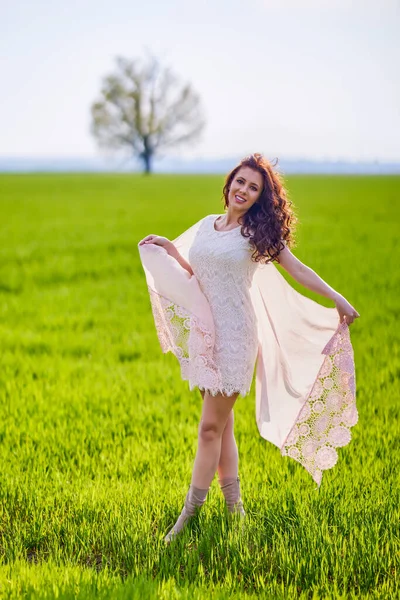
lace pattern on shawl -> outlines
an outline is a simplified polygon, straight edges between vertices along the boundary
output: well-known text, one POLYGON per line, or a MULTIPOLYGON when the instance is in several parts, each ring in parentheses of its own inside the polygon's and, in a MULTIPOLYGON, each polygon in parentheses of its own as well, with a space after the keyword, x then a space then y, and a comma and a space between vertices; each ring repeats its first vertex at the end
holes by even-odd
POLYGON ((214 341, 212 333, 189 311, 157 293, 148 287, 157 334, 163 353, 172 352, 179 361, 182 379, 189 381, 190 391, 197 385, 202 389, 218 389, 219 379, 218 370, 213 359, 213 353, 214 341))
POLYGON ((281 449, 281 454, 292 457, 303 465, 319 486, 321 482, 323 470, 330 469, 336 464, 338 457, 336 448, 346 446, 351 440, 350 428, 358 422, 358 415, 355 399, 356 386, 355 379, 354 353, 351 345, 348 324, 342 322, 333 336, 326 345, 322 352, 326 357, 321 367, 310 393, 281 449))
POLYGON ((163 353, 172 352, 179 361, 182 380, 188 380, 191 392, 196 386, 201 390, 207 390, 211 395, 215 396, 220 393, 231 395, 236 392, 245 395, 249 390, 225 388, 222 383, 219 370, 213 358, 214 346, 214 337, 207 327, 196 317, 187 310, 148 287, 157 334, 163 353))

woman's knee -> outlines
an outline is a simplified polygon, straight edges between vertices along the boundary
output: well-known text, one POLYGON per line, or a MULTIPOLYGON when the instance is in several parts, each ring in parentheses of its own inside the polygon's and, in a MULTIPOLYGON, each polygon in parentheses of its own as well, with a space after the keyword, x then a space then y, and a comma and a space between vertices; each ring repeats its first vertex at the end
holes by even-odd
POLYGON ((222 437, 223 430, 223 426, 215 420, 208 419, 206 420, 201 420, 198 431, 199 437, 203 442, 212 442, 217 439, 222 437))
POLYGON ((230 397, 226 397, 221 394, 214 397, 205 392, 202 410, 202 415, 199 427, 199 438, 206 442, 222 437, 226 426, 228 425, 228 431, 233 425, 233 406, 237 398, 237 394, 230 397))

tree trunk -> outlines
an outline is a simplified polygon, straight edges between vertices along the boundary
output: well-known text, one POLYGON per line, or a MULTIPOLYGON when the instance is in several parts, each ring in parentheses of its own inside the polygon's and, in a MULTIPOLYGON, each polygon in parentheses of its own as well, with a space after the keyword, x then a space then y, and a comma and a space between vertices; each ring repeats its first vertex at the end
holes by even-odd
POLYGON ((143 158, 144 166, 144 174, 150 174, 151 172, 151 154, 147 152, 148 153, 143 153, 142 158, 143 158))
POLYGON ((151 170, 152 147, 150 143, 149 136, 144 134, 143 139, 144 149, 142 153, 142 157, 144 162, 145 169, 144 173, 146 174, 150 174, 151 170))

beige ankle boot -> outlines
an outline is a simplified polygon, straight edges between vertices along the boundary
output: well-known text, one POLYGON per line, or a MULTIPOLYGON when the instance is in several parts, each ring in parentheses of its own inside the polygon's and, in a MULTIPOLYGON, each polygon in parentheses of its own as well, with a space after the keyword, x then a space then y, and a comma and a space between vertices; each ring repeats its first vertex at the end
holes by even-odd
POLYGON ((240 479, 238 475, 236 478, 225 478, 219 479, 220 486, 225 498, 229 513, 238 513, 243 517, 246 515, 241 497, 240 484, 240 479))
POLYGON ((205 489, 198 488, 192 485, 191 484, 186 496, 183 509, 174 526, 167 534, 164 539, 165 543, 170 543, 184 527, 189 519, 198 511, 205 501, 209 488, 205 489))

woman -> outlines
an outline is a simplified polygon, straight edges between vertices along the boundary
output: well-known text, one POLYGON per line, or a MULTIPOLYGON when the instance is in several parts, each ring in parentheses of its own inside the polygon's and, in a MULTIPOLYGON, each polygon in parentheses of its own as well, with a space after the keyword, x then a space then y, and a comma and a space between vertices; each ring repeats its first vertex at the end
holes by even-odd
POLYGON ((330 468, 336 461, 336 448, 349 442, 348 428, 356 422, 354 366, 352 350, 348 335, 348 326, 360 315, 348 301, 293 255, 289 249, 296 220, 279 175, 261 154, 253 154, 243 159, 227 176, 223 191, 226 211, 224 215, 208 215, 172 242, 162 236, 148 235, 139 242, 139 250, 147 279, 157 331, 163 351, 172 350, 180 362, 183 378, 189 380, 191 389, 198 387, 203 399, 202 413, 198 431, 198 446, 190 485, 181 515, 164 539, 169 543, 203 504, 216 471, 229 511, 245 516, 240 490, 238 471, 238 452, 233 429, 234 419, 233 408, 238 396, 249 393, 256 361, 257 365, 257 421, 261 435, 279 446, 283 454, 288 454, 303 464, 320 484, 323 468, 330 468), (335 309, 327 308, 296 292, 271 264, 276 259, 300 284, 335 301, 335 309))

